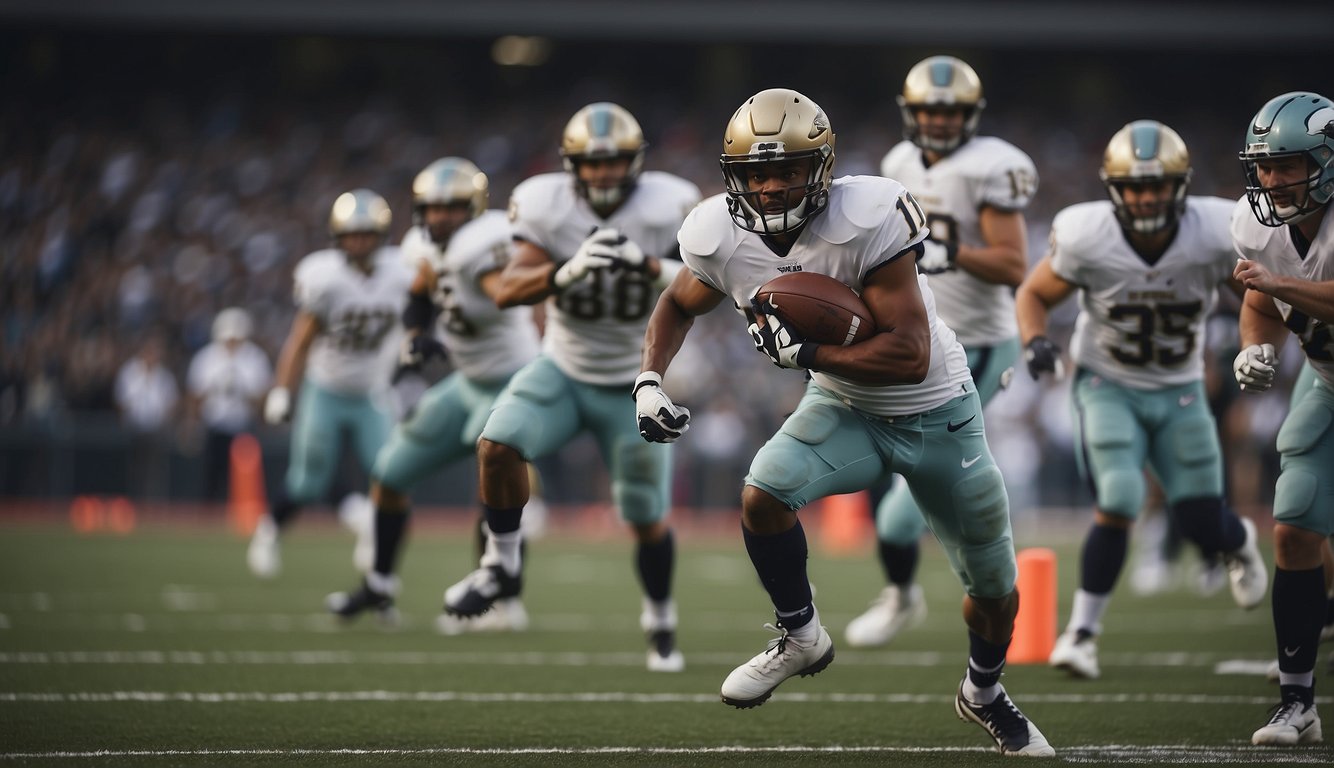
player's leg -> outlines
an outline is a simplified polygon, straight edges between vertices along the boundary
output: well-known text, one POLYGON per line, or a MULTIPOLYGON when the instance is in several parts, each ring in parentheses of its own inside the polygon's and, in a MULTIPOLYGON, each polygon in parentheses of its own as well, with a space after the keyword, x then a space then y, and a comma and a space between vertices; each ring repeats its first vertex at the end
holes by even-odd
POLYGON ((289 464, 285 477, 267 512, 258 522, 247 551, 247 561, 251 571, 262 578, 272 578, 281 570, 280 536, 295 518, 302 505, 313 502, 323 494, 333 477, 341 447, 341 426, 335 396, 307 381, 302 387, 290 433, 289 464))
POLYGON ((1253 744, 1286 745, 1316 742, 1322 739, 1320 721, 1314 702, 1314 673, 1326 599, 1322 549, 1329 535, 1334 532, 1334 480, 1327 470, 1334 462, 1334 394, 1322 382, 1298 397, 1276 439, 1282 467, 1275 489, 1274 510, 1275 524, 1274 535, 1275 571, 1273 582, 1272 605, 1280 679, 1281 701, 1266 724, 1252 734, 1253 744))
POLYGON ((975 393, 971 392, 921 416, 919 427, 921 450, 914 466, 903 473, 964 588, 963 617, 968 630, 969 660, 954 701, 957 716, 984 728, 1002 753, 1044 757, 1055 753, 1037 727, 1018 709, 1001 683, 1020 598, 1015 587, 1017 572, 1006 488, 987 445, 981 404, 975 393))
POLYGON ((528 462, 551 453, 577 435, 583 424, 572 387, 575 383, 563 374, 550 359, 541 356, 517 373, 500 394, 483 430, 477 449, 481 503, 488 527, 488 542, 479 568, 446 590, 444 611, 462 617, 478 616, 490 609, 496 600, 517 596, 522 588, 521 522, 523 509, 529 498, 528 462))
POLYGON ((1206 563, 1214 562, 1221 558, 1228 570, 1234 599, 1242 608, 1254 608, 1264 599, 1268 585, 1267 570, 1256 544, 1255 526, 1248 520, 1241 520, 1225 503, 1223 498, 1222 455, 1215 422, 1208 408, 1202 381, 1150 393, 1142 393, 1155 415, 1148 460, 1163 489, 1169 511, 1184 539, 1193 543, 1206 563))
POLYGON ((793 413, 754 457, 742 493, 742 530, 745 547, 757 574, 772 603, 777 621, 768 627, 779 635, 767 650, 736 669, 724 680, 721 692, 723 702, 743 709, 764 703, 778 685, 791 676, 816 674, 833 660, 834 648, 828 632, 820 623, 807 574, 807 538, 796 512, 816 498, 866 489, 884 475, 886 467, 865 420, 812 384, 793 413))
POLYGON ((1074 383, 1075 434, 1080 470, 1092 483, 1096 499, 1094 522, 1086 536, 1081 553, 1080 584, 1074 595, 1069 620, 1049 659, 1050 665, 1064 670, 1077 677, 1094 678, 1100 676, 1096 640, 1115 585, 1126 561, 1130 527, 1143 504, 1146 491, 1144 469, 1148 447, 1136 393, 1082 370, 1074 383))
POLYGON ((676 644, 678 617, 672 591, 675 557, 675 537, 668 521, 671 499, 671 445, 646 442, 637 431, 634 401, 624 395, 624 389, 576 385, 580 406, 609 470, 612 498, 622 520, 631 526, 636 540, 635 569, 642 591, 640 623, 649 643, 645 664, 650 671, 675 672, 684 670, 684 659, 676 644))

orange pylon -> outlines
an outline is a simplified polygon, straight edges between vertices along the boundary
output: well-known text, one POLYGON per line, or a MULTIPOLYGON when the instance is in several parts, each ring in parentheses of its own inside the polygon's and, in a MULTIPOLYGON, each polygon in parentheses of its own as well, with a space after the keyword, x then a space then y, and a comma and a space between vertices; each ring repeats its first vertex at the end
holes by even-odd
POLYGON ((125 535, 131 533, 136 525, 136 510, 134 504, 125 497, 118 496, 111 499, 106 505, 105 523, 107 528, 116 534, 125 535))
POLYGON ((267 507, 261 448, 257 440, 249 433, 241 433, 233 439, 230 449, 230 494, 227 511, 228 517, 235 530, 246 536, 252 534, 260 517, 267 507))
POLYGON ((1018 576, 1017 585, 1020 597, 1020 605, 1007 658, 1010 663, 1023 664, 1045 664, 1050 657, 1057 635, 1057 560, 1053 550, 1046 548, 1027 548, 1017 553, 1018 576))
POLYGON ((869 495, 865 490, 853 493, 828 496, 818 501, 820 541, 824 551, 833 554, 859 554, 865 552, 875 537, 873 521, 871 515, 869 495))

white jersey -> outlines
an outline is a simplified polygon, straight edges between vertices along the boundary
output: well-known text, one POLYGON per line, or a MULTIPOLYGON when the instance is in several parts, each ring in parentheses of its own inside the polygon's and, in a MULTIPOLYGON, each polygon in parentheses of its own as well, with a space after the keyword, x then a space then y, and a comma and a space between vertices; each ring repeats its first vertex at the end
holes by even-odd
MULTIPOLYGON (((687 266, 700 281, 729 296, 743 314, 760 286, 784 272, 806 271, 832 276, 860 293, 867 275, 925 237, 925 232, 909 221, 902 208, 913 203, 905 188, 894 180, 868 176, 839 178, 832 183, 827 208, 809 221, 786 256, 779 256, 769 249, 758 234, 739 228, 730 217, 725 193, 709 198, 690 214, 680 232, 681 252, 687 266)), ((933 296, 924 276, 918 278, 931 329, 930 367, 923 383, 903 385, 874 385, 811 370, 813 381, 854 408, 878 416, 908 415, 930 410, 961 394, 961 387, 971 380, 965 353, 952 331, 936 316, 933 296)))
MULTIPOLYGON (((514 237, 542 247, 558 265, 570 259, 596 227, 615 227, 648 254, 661 258, 676 258, 676 234, 687 213, 700 201, 699 189, 692 183, 667 173, 644 171, 627 200, 607 219, 601 219, 575 190, 571 174, 563 173, 542 174, 523 181, 514 190, 509 208, 514 237)), ((660 292, 645 273, 598 269, 591 276, 548 298, 543 350, 565 374, 578 381, 600 385, 616 385, 632 383, 639 371, 642 343, 648 319, 660 292)))
POLYGON ((1226 228, 1233 202, 1219 198, 1190 196, 1172 242, 1154 265, 1147 263, 1128 243, 1109 200, 1082 203, 1062 209, 1053 220, 1050 238, 1050 264, 1056 275, 1080 288, 1080 310, 1071 344, 1071 356, 1077 365, 1127 387, 1143 390, 1162 389, 1203 379, 1204 326, 1217 298, 1217 288, 1232 275, 1235 258, 1226 228))
MULTIPOLYGON (((1291 226, 1268 227, 1256 220, 1248 201, 1244 196, 1235 206, 1231 222, 1231 235, 1237 253, 1249 260, 1258 261, 1276 275, 1290 276, 1313 282, 1334 281, 1334 210, 1327 209, 1322 222, 1304 257, 1300 256, 1292 237, 1291 226)), ((1298 338, 1309 363, 1327 387, 1334 389, 1334 336, 1329 325, 1310 317, 1305 313, 1275 298, 1274 303, 1284 319, 1284 323, 1298 338)))
MULTIPOLYGON (((913 195, 925 213, 932 239, 976 248, 985 247, 979 220, 980 209, 985 206, 1005 211, 1023 211, 1037 190, 1038 178, 1034 164, 1027 154, 1002 139, 979 135, 927 168, 920 148, 906 140, 893 147, 881 162, 881 175, 900 181, 913 195)), ((941 319, 954 330, 964 347, 990 346, 1018 336, 1012 287, 984 281, 960 268, 928 276, 941 319)))
POLYGON ((524 305, 501 310, 481 288, 482 277, 506 266, 512 246, 511 231, 505 215, 502 211, 486 211, 454 233, 445 249, 440 248, 421 227, 412 227, 405 236, 401 248, 413 267, 424 259, 436 275, 431 299, 440 309, 438 329, 456 369, 470 380, 484 382, 505 380, 537 355, 540 343, 531 307, 524 305))
POLYGON ((323 330, 313 342, 305 367, 305 377, 322 388, 345 395, 366 395, 384 388, 387 383, 401 317, 413 277, 397 248, 383 246, 372 255, 373 270, 367 274, 351 264, 342 250, 326 249, 308 255, 295 268, 294 291, 297 307, 318 317, 323 330))
POLYGON ((200 399, 201 419, 209 427, 237 434, 249 426, 255 413, 255 404, 271 386, 272 371, 269 359, 259 347, 250 341, 243 341, 233 352, 222 342, 212 342, 203 348, 192 358, 187 375, 188 392, 200 399))

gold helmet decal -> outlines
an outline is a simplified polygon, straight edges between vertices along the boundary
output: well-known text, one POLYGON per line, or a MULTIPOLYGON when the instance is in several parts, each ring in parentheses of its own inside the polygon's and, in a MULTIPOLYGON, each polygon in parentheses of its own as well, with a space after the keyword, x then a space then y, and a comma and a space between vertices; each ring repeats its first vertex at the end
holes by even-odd
POLYGON ((759 92, 742 104, 736 111, 725 129, 721 162, 731 215, 738 225, 749 230, 769 234, 776 234, 793 230, 824 208, 827 203, 833 168, 835 136, 827 116, 818 104, 794 90, 778 88, 759 92), (801 182, 802 198, 798 204, 780 213, 766 213, 758 191, 750 189, 748 177, 755 165, 796 160, 807 163, 807 175, 801 182))
POLYGON ((896 98, 901 111, 904 138, 922 148, 942 153, 951 152, 976 134, 981 112, 985 106, 981 81, 971 66, 956 57, 940 55, 922 60, 911 68, 905 79, 902 94, 896 98), (964 125, 960 135, 944 138, 932 138, 923 132, 915 112, 922 108, 956 108, 964 111, 964 125))
POLYGON ((560 152, 565 170, 573 175, 577 191, 596 208, 610 208, 620 204, 633 188, 642 170, 646 145, 640 124, 625 108, 610 102, 598 102, 583 107, 570 118, 563 132, 560 152), (630 161, 629 169, 621 183, 611 188, 592 188, 579 178, 577 164, 585 160, 608 159, 626 156, 630 161))
POLYGON ((487 176, 470 161, 456 157, 445 157, 432 162, 415 177, 412 187, 414 212, 419 216, 422 208, 427 205, 467 204, 472 217, 476 218, 486 210, 489 199, 489 184, 487 176))

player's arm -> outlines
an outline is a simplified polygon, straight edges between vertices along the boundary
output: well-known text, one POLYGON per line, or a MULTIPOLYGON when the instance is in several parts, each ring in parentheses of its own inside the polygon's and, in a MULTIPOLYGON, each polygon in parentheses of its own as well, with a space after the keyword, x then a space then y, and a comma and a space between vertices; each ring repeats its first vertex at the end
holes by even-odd
POLYGON ((1059 347, 1047 337, 1049 311, 1067 298, 1078 287, 1054 273, 1049 255, 1042 259, 1018 287, 1015 298, 1017 321, 1026 365, 1032 378, 1036 381, 1042 373, 1051 373, 1057 378, 1062 378, 1064 371, 1059 347))
POLYGON ((490 294, 500 308, 538 304, 554 292, 553 276, 558 266, 545 249, 529 241, 516 239, 514 249, 506 266, 498 274, 495 282, 494 293, 490 294))
POLYGON ((427 360, 438 357, 443 358, 448 354, 444 346, 436 337, 431 328, 438 312, 431 296, 436 279, 435 269, 426 261, 421 260, 409 290, 408 300, 402 315, 402 321, 405 331, 400 348, 398 365, 391 378, 391 383, 397 383, 401 376, 410 371, 419 371, 427 360))
POLYGON ((311 346, 324 327, 316 315, 304 309, 299 309, 280 353, 273 387, 265 398, 264 419, 271 424, 279 424, 290 419, 292 410, 291 395, 301 380, 311 346))
POLYGON ((681 269, 661 295, 648 321, 641 359, 641 370, 661 374, 665 372, 679 350, 693 324, 695 317, 713 310, 726 296, 700 280, 687 269, 681 269))
POLYGON ((1276 350, 1281 348, 1289 333, 1283 322, 1282 316, 1271 297, 1257 290, 1248 290, 1244 295, 1241 310, 1239 314, 1239 334, 1241 346, 1272 344, 1276 350))
POLYGON ((1008 211, 984 205, 979 212, 979 226, 985 246, 976 248, 960 244, 956 255, 955 266, 986 282, 1016 287, 1023 281, 1027 267, 1027 243, 1025 219, 1021 211, 1008 211))
POLYGON ((915 247, 872 271, 864 281, 862 297, 876 323, 877 333, 864 341, 846 346, 822 344, 817 347, 810 368, 861 382, 885 385, 919 383, 925 379, 930 365, 931 330, 914 263, 915 247))
POLYGON ((1235 266, 1233 276, 1251 291, 1256 291, 1283 302, 1302 312, 1308 316, 1326 324, 1334 324, 1334 281, 1312 281, 1297 277, 1275 274, 1259 262, 1240 258, 1235 266))

